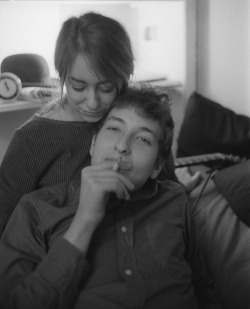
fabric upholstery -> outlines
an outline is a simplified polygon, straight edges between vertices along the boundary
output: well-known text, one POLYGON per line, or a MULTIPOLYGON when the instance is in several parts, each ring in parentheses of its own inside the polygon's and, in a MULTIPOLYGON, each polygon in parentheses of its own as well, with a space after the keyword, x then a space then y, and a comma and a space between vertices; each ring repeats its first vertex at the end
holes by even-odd
POLYGON ((178 138, 178 145, 177 156, 179 157, 203 154, 220 152, 220 153, 236 155, 242 157, 250 158, 250 118, 246 116, 237 114, 231 110, 223 106, 218 103, 204 97, 196 92, 194 92, 190 97, 187 104, 184 118, 178 138))

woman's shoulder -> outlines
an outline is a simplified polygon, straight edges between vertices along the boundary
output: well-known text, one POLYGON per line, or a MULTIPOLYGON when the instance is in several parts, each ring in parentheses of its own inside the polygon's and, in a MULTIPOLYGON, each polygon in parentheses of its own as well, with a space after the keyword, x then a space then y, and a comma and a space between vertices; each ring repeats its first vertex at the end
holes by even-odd
POLYGON ((35 115, 27 121, 21 126, 15 130, 15 135, 23 135, 36 138, 40 136, 46 137, 47 136, 53 137, 53 135, 59 136, 60 135, 71 135, 78 134, 76 135, 83 134, 88 134, 89 131, 92 135, 97 124, 90 124, 80 121, 72 121, 58 120, 47 118, 42 117, 37 115, 35 115), (91 130, 88 129, 91 128, 91 130))
POLYGON ((96 123, 91 123, 83 121, 73 121, 69 119, 68 118, 62 111, 59 110, 54 112, 52 111, 47 114, 43 115, 42 116, 39 112, 35 114, 18 128, 17 131, 20 131, 24 133, 27 133, 31 131, 34 132, 42 130, 43 131, 44 130, 50 134, 52 134, 53 130, 58 131, 58 130, 63 131, 64 127, 67 130, 73 131, 75 130, 77 131, 82 128, 83 131, 87 126, 87 128, 91 127, 96 128, 98 124, 96 123))
POLYGON ((38 116, 40 115, 34 114, 33 116, 26 121, 19 127, 15 130, 15 133, 19 133, 26 134, 30 132, 34 132, 38 131, 43 130, 43 127, 47 127, 46 128, 55 126, 56 123, 46 121, 45 118, 38 116))
POLYGON ((50 145, 54 145, 60 141, 65 141, 60 144, 67 144, 70 148, 70 145, 75 145, 77 139, 79 145, 87 143, 91 140, 96 130, 98 124, 94 123, 87 123, 83 121, 74 121, 58 120, 44 117, 37 115, 35 115, 27 121, 14 132, 13 141, 22 143, 24 141, 30 145, 34 145, 39 148, 45 143, 50 145))
POLYGON ((36 114, 42 118, 46 119, 62 121, 71 121, 71 119, 68 114, 69 113, 66 113, 64 108, 63 107, 63 103, 61 103, 61 100, 55 100, 57 101, 50 102, 40 110, 40 111, 36 114))

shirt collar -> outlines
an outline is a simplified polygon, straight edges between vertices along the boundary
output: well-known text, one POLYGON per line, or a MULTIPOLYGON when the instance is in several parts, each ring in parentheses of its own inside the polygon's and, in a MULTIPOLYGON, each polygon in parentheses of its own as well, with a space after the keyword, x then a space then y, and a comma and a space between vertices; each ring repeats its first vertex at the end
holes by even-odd
POLYGON ((159 181, 157 180, 150 180, 152 179, 148 180, 142 188, 137 191, 133 192, 131 192, 131 201, 142 200, 148 199, 156 195, 159 189, 159 181))
MULTIPOLYGON (((142 188, 136 191, 130 193, 130 199, 129 201, 130 203, 136 201, 142 200, 146 200, 156 195, 159 190, 159 187, 160 181, 156 180, 150 180, 152 179, 148 180, 142 188)), ((110 194, 109 198, 108 205, 114 204, 114 202, 118 202, 119 204, 124 202, 124 200, 118 200, 115 194, 110 194)), ((108 208, 110 208, 109 205, 108 208)), ((111 208, 113 208, 112 205, 111 208)))

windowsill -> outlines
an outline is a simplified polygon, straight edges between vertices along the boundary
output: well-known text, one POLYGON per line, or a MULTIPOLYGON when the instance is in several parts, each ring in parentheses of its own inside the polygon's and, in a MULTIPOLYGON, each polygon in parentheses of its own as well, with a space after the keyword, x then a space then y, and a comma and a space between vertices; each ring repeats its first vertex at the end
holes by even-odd
MULTIPOLYGON (((45 103, 44 99, 40 101, 36 99, 34 100, 30 99, 24 100, 26 99, 11 101, 7 102, 0 99, 0 113, 7 112, 22 110, 27 109, 38 108, 42 107, 45 103)), ((178 88, 178 89, 182 87, 182 84, 178 81, 173 81, 166 79, 157 79, 155 80, 144 80, 144 82, 150 82, 151 86, 156 86, 168 89, 173 89, 178 88)))

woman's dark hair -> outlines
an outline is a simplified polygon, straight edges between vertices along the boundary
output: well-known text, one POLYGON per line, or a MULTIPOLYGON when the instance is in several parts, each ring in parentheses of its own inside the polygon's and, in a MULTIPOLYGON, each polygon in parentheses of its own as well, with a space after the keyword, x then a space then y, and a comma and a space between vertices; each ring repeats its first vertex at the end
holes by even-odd
POLYGON ((79 17, 72 17, 64 22, 57 40, 54 58, 55 67, 59 75, 62 89, 63 87, 67 72, 71 64, 78 54, 83 55, 91 65, 97 74, 102 76, 115 85, 118 94, 124 93, 127 89, 129 80, 134 70, 134 59, 130 39, 124 27, 117 21, 113 19, 94 12, 89 12, 79 17))

